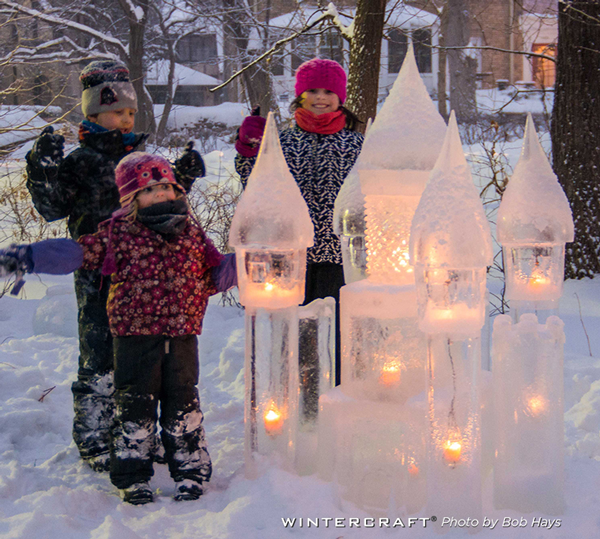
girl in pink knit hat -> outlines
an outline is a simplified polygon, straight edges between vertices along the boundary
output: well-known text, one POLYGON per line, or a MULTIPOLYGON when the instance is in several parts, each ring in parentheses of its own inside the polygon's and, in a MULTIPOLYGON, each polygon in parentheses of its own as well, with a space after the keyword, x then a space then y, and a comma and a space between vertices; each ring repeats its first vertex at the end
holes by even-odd
MULTIPOLYGON (((336 356, 336 385, 340 379, 339 310, 339 290, 344 283, 340 240, 333 232, 333 214, 335 200, 342 185, 361 151, 363 135, 355 131, 358 120, 355 115, 343 106, 346 99, 346 74, 341 65, 332 60, 315 58, 302 64, 296 71, 295 98, 291 105, 295 124, 280 133, 281 146, 288 166, 299 187, 308 207, 315 231, 314 246, 308 249, 305 297, 305 305, 316 299, 330 296, 335 298, 337 307, 336 356)), ((266 120, 257 114, 246 117, 239 130, 236 148, 238 152, 235 162, 237 171, 244 187, 255 163, 266 120)))

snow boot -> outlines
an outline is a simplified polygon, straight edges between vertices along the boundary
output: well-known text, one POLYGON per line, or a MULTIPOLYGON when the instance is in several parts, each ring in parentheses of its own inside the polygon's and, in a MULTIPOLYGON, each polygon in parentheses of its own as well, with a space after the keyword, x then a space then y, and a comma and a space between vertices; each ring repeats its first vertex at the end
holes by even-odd
POLYGON ((174 498, 176 502, 177 501, 198 500, 203 493, 202 483, 201 482, 189 479, 184 479, 184 480, 176 482, 176 486, 174 498))
POLYGON ((141 505, 153 502, 153 494, 147 481, 136 483, 124 489, 121 489, 120 492, 124 502, 134 505, 141 505))

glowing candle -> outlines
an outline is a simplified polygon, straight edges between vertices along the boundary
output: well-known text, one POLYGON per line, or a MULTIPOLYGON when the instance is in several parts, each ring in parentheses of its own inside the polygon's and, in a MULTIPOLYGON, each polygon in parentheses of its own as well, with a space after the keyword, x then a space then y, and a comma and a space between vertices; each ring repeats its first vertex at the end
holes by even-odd
POLYGON ((386 362, 382 368, 379 379, 381 384, 389 387, 396 385, 400 382, 401 372, 401 364, 396 360, 386 362))
POLYGON ((532 289, 537 291, 542 290, 547 287, 548 284, 550 284, 550 279, 540 273, 536 273, 534 272, 530 278, 528 282, 528 287, 532 289))
POLYGON ((281 434, 283 426, 283 417, 281 413, 272 402, 271 405, 267 412, 265 413, 264 418, 265 429, 268 435, 275 436, 281 434))
POLYGON ((454 465, 460 460, 461 452, 462 447, 460 442, 456 441, 449 440, 444 443, 443 452, 445 460, 450 464, 454 465))
POLYGON ((527 406, 527 414, 533 417, 537 417, 541 415, 545 412, 546 408, 546 401, 543 397, 538 395, 534 395, 528 399, 527 406))
POLYGON ((419 474, 419 470, 418 466, 414 463, 412 463, 407 467, 409 475, 413 476, 417 476, 419 474))

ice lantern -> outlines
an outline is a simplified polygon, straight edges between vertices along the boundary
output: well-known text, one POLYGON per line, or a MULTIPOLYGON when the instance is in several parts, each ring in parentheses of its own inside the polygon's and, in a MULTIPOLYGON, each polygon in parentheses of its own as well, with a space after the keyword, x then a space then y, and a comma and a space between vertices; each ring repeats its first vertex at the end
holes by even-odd
POLYGON ((413 270, 408 255, 410 227, 413 215, 442 145, 446 126, 430 97, 418 71, 411 46, 390 93, 369 130, 355 169, 360 179, 360 187, 365 199, 366 238, 368 278, 341 288, 342 360, 342 383, 346 392, 358 398, 381 399, 402 401, 424 390, 425 345, 417 327, 417 309, 413 270))
POLYGON ((427 446, 427 479, 428 513, 451 515, 456 518, 478 518, 481 513, 481 445, 479 388, 481 365, 480 333, 485 321, 485 292, 486 266, 492 263, 493 254, 490 230, 481 202, 464 155, 454 113, 452 112, 443 146, 413 219, 410 242, 411 261, 415 266, 419 312, 419 326, 428 337, 428 394, 430 433, 427 446))
POLYGON ((247 477, 255 477, 260 470, 261 457, 277 453, 290 468, 294 458, 295 440, 298 417, 298 304, 303 301, 306 257, 306 249, 313 244, 313 227, 306 204, 284 160, 273 115, 269 114, 258 158, 238 205, 231 225, 229 242, 236 250, 240 299, 246 310, 245 399, 245 456, 247 477))
POLYGON ((506 282, 506 298, 513 301, 543 303, 542 309, 553 308, 549 303, 559 299, 562 294, 564 275, 564 244, 574 240, 574 226, 569 203, 551 167, 538 139, 531 114, 528 114, 522 152, 501 202, 498 213, 498 238, 503 248, 506 282))

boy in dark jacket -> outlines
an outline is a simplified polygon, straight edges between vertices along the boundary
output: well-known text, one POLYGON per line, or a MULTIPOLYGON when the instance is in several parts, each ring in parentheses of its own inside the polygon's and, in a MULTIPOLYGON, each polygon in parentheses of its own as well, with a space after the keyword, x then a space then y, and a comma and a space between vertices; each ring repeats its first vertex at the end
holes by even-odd
MULTIPOLYGON (((122 158, 140 146, 148 135, 133 133, 134 116, 137 111, 137 98, 126 65, 109 59, 90 63, 79 76, 83 86, 82 108, 85 119, 80 126, 80 147, 63 159, 64 138, 54 133, 51 127, 44 130, 27 156, 27 185, 36 208, 46 220, 53 221, 67 217, 70 234, 74 239, 96 232, 99 223, 107 219, 120 207, 118 190, 115 181, 115 167, 122 158)), ((82 458, 96 471, 106 471, 109 465, 110 433, 114 418, 113 351, 106 310, 109 280, 97 270, 81 269, 75 272, 75 290, 77 295, 80 350, 78 377, 72 387, 75 411, 73 437, 82 458)), ((176 176, 185 189, 189 190, 196 176, 204 174, 204 165, 199 154, 190 147, 175 164, 176 176)))

